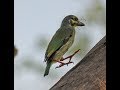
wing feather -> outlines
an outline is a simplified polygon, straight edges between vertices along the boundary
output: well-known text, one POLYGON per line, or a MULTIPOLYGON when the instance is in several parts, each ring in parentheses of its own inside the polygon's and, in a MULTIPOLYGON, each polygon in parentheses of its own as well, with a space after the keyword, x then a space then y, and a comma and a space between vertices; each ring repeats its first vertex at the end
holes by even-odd
POLYGON ((68 28, 64 27, 59 29, 58 29, 52 38, 47 48, 45 55, 45 61, 49 60, 49 57, 54 53, 68 41, 70 36, 72 35, 73 29, 72 28, 68 28))

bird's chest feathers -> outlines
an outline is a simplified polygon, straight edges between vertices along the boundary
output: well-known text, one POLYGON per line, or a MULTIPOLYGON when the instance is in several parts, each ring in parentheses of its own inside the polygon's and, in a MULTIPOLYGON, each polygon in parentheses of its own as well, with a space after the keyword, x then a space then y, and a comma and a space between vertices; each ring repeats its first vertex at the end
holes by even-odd
POLYGON ((75 30, 73 30, 72 33, 69 38, 69 42, 73 42, 74 40, 75 34, 75 30))
POLYGON ((69 38, 68 36, 69 39, 66 44, 65 43, 62 47, 62 49, 66 49, 70 48, 74 41, 75 34, 75 30, 73 30, 70 36, 69 38))

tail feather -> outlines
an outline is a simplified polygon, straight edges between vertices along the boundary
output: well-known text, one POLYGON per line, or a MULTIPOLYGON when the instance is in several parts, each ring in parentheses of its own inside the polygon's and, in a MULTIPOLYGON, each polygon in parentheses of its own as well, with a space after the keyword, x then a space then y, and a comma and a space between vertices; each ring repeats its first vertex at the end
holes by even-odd
POLYGON ((50 62, 47 62, 47 65, 45 70, 44 77, 49 74, 49 71, 52 64, 51 60, 50 62))

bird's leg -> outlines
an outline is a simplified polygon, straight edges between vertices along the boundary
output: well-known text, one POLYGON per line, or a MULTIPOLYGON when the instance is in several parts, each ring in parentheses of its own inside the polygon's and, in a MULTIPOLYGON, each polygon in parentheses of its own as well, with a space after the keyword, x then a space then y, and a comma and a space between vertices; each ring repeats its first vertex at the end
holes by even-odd
POLYGON ((65 65, 67 65, 71 63, 72 63, 74 62, 63 63, 63 62, 58 66, 55 68, 59 68, 65 65))
POLYGON ((66 63, 56 60, 53 61, 57 62, 61 64, 55 68, 59 68, 65 65, 66 65, 66 63))
POLYGON ((73 62, 71 62, 72 57, 77 53, 78 53, 80 49, 79 49, 76 51, 71 55, 65 58, 61 58, 61 60, 60 61, 54 60, 57 62, 62 63, 60 65, 55 68, 59 68, 65 65, 67 65, 71 63, 75 63, 73 62), (66 63, 60 62, 65 60, 69 58, 70 58, 69 60, 70 61, 66 63))
POLYGON ((55 68, 59 68, 65 65, 67 65, 71 63, 74 63, 72 62, 66 63, 56 60, 53 61, 57 62, 61 64, 55 68))
POLYGON ((79 49, 76 51, 71 55, 65 58, 63 58, 59 61, 63 61, 69 58, 70 58, 68 64, 70 63, 74 63, 72 62, 71 61, 72 57, 77 53, 78 53, 80 49, 79 49))

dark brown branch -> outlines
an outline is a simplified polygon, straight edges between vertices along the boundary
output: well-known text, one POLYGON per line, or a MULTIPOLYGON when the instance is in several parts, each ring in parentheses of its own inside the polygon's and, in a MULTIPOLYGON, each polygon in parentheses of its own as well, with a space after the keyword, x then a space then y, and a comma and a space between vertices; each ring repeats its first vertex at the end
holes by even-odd
POLYGON ((106 35, 99 43, 95 45, 91 51, 90 49, 90 52, 83 58, 81 62, 80 62, 67 73, 49 90, 105 90, 106 86, 105 88, 106 84, 103 82, 106 82, 106 35), (103 87, 101 86, 102 84, 103 86, 103 87), (103 88, 105 89, 102 89, 103 88))

